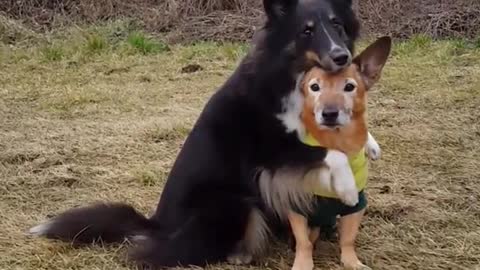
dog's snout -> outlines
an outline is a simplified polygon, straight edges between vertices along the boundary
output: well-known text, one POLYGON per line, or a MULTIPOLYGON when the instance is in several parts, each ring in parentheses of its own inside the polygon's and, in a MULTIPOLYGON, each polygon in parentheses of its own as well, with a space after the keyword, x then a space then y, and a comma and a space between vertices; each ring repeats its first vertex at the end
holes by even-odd
POLYGON ((339 48, 337 48, 331 51, 330 56, 333 62, 337 65, 341 67, 345 66, 345 65, 349 64, 350 60, 350 55, 347 50, 339 48))
POLYGON ((336 122, 339 115, 339 110, 336 108, 325 108, 322 112, 322 116, 325 122, 330 123, 334 123, 336 122))

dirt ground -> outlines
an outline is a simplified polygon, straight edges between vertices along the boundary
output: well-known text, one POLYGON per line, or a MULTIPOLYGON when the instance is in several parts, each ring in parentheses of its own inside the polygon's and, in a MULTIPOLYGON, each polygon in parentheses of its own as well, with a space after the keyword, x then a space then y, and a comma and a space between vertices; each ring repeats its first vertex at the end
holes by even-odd
MULTIPOLYGON (((147 215, 153 211, 172 163, 192 125, 209 96, 223 83, 245 51, 245 45, 201 43, 194 46, 172 47, 168 50, 148 50, 136 53, 122 47, 87 39, 88 45, 60 41, 49 47, 0 45, 0 236, 0 269, 76 269, 131 269, 125 263, 125 246, 94 246, 76 250, 69 245, 26 236, 28 228, 65 209, 100 201, 122 201, 130 203, 147 215), (182 73, 182 67, 196 63, 202 68, 192 73, 182 73)), ((396 45, 383 77, 369 97, 369 121, 371 130, 383 149, 382 159, 372 164, 368 189, 369 207, 358 241, 358 253, 362 260, 374 269, 480 269, 480 72, 480 49, 461 41, 434 41, 420 37, 396 45)), ((242 267, 215 265, 210 269, 288 269, 294 254, 283 245, 276 245, 269 256, 256 266, 242 267)), ((321 242, 315 256, 317 269, 340 269, 336 243, 321 242)))

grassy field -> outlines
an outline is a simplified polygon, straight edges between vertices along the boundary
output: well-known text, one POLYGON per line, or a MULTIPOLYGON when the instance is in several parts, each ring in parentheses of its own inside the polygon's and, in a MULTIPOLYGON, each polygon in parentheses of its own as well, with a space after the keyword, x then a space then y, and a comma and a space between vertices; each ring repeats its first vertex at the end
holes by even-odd
MULTIPOLYGON (((225 81, 247 49, 245 45, 204 43, 188 46, 169 46, 120 24, 107 27, 77 28, 39 39, 34 34, 13 45, 4 40, 0 44, 0 234, 0 269, 89 269, 130 269, 125 260, 125 246, 94 246, 82 249, 74 249, 68 245, 25 236, 28 228, 65 209, 98 201, 126 201, 147 214, 153 211, 172 163, 192 125, 209 96, 225 81)), ((383 158, 372 165, 368 192, 370 204, 358 243, 359 256, 375 269, 480 269, 480 66, 480 45, 459 41, 433 41, 422 36, 406 42, 397 43, 380 84, 371 93, 369 105, 371 130, 383 149, 383 158)), ((273 249, 270 255, 256 267, 211 266, 212 269, 288 269, 294 254, 281 244, 273 249)), ((336 243, 325 242, 318 245, 316 260, 318 269, 339 269, 336 243)))

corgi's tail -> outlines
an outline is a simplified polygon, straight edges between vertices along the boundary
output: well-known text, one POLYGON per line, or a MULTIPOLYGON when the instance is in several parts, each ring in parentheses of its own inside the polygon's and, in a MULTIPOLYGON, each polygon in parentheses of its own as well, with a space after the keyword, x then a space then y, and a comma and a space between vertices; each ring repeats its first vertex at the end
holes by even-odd
POLYGON ((133 237, 137 235, 144 235, 155 228, 156 224, 137 211, 131 206, 119 203, 104 203, 91 206, 71 209, 46 222, 31 228, 28 232, 32 235, 41 236, 52 239, 56 239, 76 244, 89 244, 96 241, 101 241, 108 243, 122 242, 126 237, 133 237))

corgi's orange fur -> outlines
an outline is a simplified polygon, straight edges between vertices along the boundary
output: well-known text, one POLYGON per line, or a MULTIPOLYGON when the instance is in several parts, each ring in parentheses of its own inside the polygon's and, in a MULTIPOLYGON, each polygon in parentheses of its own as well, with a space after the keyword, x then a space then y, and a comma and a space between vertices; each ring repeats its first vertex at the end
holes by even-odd
POLYGON ((367 140, 367 123, 366 114, 367 88, 363 81, 356 65, 351 65, 344 70, 335 74, 330 74, 319 68, 314 68, 305 74, 304 80, 302 86, 302 90, 305 100, 301 117, 307 131, 323 146, 328 149, 335 149, 340 151, 349 155, 358 153, 364 146, 367 140), (355 96, 351 97, 353 106, 352 104, 350 123, 342 127, 328 128, 319 128, 315 118, 315 110, 317 103, 330 103, 337 107, 344 108, 345 104, 349 102, 346 98, 343 92, 345 83, 348 78, 353 78, 357 83, 355 96), (310 93, 309 84, 312 80, 316 80, 322 84, 321 88, 322 94, 317 98, 310 93))

